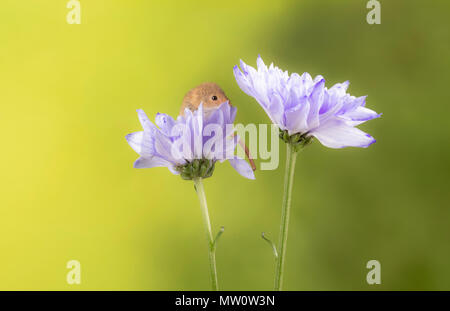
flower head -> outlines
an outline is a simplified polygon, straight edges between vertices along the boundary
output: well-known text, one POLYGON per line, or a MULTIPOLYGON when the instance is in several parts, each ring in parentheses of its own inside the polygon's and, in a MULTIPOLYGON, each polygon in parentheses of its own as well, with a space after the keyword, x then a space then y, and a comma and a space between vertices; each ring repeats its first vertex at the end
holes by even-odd
POLYGON ((322 76, 318 76, 313 79, 308 73, 299 74, 295 73, 289 75, 287 71, 283 71, 272 64, 267 67, 259 55, 257 61, 257 70, 241 61, 241 71, 238 66, 234 66, 234 73, 237 83, 245 93, 255 98, 265 111, 273 123, 277 125, 283 133, 279 134, 292 141, 291 136, 296 135, 297 142, 309 142, 312 137, 316 138, 325 146, 332 148, 340 148, 352 146, 357 147, 367 147, 376 141, 373 137, 356 128, 355 126, 381 115, 365 107, 365 97, 355 97, 347 93, 349 82, 339 83, 329 89, 325 87, 325 81, 322 76))
POLYGON ((142 109, 137 110, 139 119, 142 125, 143 131, 133 133, 126 136, 128 143, 140 156, 134 163, 134 168, 167 167, 174 174, 180 174, 183 179, 192 179, 198 177, 206 178, 211 176, 216 162, 228 160, 235 170, 244 177, 254 179, 253 171, 246 161, 233 155, 237 142, 238 137, 234 135, 233 124, 237 109, 226 102, 210 113, 204 113, 202 103, 195 112, 186 109, 184 115, 179 117, 175 120, 167 114, 157 113, 155 120, 156 126, 152 123, 142 109))

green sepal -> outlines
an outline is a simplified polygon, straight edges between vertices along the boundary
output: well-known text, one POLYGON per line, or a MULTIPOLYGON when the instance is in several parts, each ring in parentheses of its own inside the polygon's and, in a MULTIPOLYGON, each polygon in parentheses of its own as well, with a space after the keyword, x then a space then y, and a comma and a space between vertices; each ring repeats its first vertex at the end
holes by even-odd
POLYGON ((214 160, 206 159, 195 159, 183 165, 177 166, 176 169, 180 174, 181 178, 187 180, 191 180, 195 178, 207 178, 212 176, 214 170, 215 162, 214 160))
POLYGON ((288 131, 279 129, 280 134, 279 135, 280 137, 284 142, 292 145, 295 151, 299 151, 303 148, 312 143, 313 139, 313 137, 311 136, 307 136, 307 133, 303 134, 302 133, 298 133, 291 135, 289 135, 288 131))

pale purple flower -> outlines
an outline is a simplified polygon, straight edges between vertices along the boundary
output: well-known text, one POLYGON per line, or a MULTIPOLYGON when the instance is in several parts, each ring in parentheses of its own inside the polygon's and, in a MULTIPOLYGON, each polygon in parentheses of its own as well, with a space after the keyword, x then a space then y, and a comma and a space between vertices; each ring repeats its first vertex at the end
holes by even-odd
POLYGON ((349 82, 340 83, 333 86, 329 89, 325 87, 325 80, 321 75, 313 78, 307 73, 300 75, 296 73, 289 75, 287 71, 283 71, 272 64, 268 68, 259 55, 257 62, 257 70, 241 61, 241 71, 238 66, 234 66, 234 73, 237 83, 245 93, 255 98, 265 111, 273 123, 277 125, 282 131, 287 131, 289 135, 300 134, 307 138, 312 136, 318 139, 324 146, 332 148, 355 147, 367 147, 376 141, 373 137, 358 129, 354 126, 381 116, 374 111, 365 107, 365 96, 359 97, 352 96, 346 92, 349 82))
MULTIPOLYGON (((226 102, 216 109, 207 113, 203 111, 202 103, 197 110, 193 112, 186 108, 184 116, 180 116, 175 120, 167 114, 157 113, 155 120, 156 126, 152 123, 142 109, 137 110, 139 119, 144 130, 126 135, 127 142, 140 156, 134 163, 135 168, 167 167, 174 174, 183 174, 184 170, 190 169, 195 160, 201 160, 200 163, 207 163, 214 170, 214 164, 218 161, 222 162, 228 160, 234 169, 243 176, 250 179, 254 179, 254 174, 249 164, 244 160, 233 155, 237 143, 238 137, 234 135, 233 124, 237 109, 226 102)), ((202 178, 211 176, 203 174, 202 178)))

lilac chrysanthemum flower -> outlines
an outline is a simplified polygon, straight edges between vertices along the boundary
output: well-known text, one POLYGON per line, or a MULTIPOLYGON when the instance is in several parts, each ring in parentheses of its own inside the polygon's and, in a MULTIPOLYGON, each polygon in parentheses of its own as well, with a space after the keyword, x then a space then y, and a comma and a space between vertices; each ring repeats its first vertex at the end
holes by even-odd
POLYGON ((286 155, 285 179, 278 248, 263 235, 263 238, 271 243, 276 260, 276 264, 274 290, 281 290, 282 286, 288 234, 288 228, 296 160, 298 152, 312 141, 313 137, 317 138, 324 146, 332 148, 357 147, 367 147, 375 142, 374 138, 355 127, 364 122, 381 116, 375 112, 365 107, 365 97, 354 97, 347 93, 348 82, 337 84, 329 89, 325 87, 325 81, 322 76, 318 76, 313 79, 307 72, 300 76, 296 72, 290 75, 271 64, 269 69, 264 63, 260 56, 257 61, 257 70, 247 65, 241 60, 241 71, 238 66, 234 66, 234 73, 237 83, 245 93, 255 98, 266 112, 273 123, 280 128, 280 136, 286 143, 287 150, 286 155))
POLYGON ((234 66, 234 73, 237 83, 245 93, 255 98, 267 113, 272 122, 278 126, 282 132, 280 136, 284 135, 285 141, 292 135, 298 134, 297 140, 308 141, 313 137, 317 138, 324 146, 332 148, 355 147, 367 147, 376 141, 373 137, 354 126, 381 116, 374 111, 365 107, 365 96, 355 97, 346 92, 349 82, 340 83, 333 86, 329 89, 325 87, 325 80, 321 75, 313 78, 307 73, 300 75, 296 73, 289 75, 287 71, 283 71, 272 64, 268 68, 259 55, 257 62, 257 70, 241 61, 241 71, 238 66, 234 66))
POLYGON ((204 111, 202 103, 194 112, 186 108, 184 114, 175 120, 168 115, 160 113, 156 115, 155 121, 156 125, 151 122, 142 109, 137 110, 138 116, 143 128, 143 131, 133 133, 126 136, 128 143, 140 156, 134 163, 135 168, 167 167, 174 174, 180 175, 183 179, 192 180, 199 200, 208 241, 209 264, 212 290, 218 290, 219 286, 216 265, 215 252, 218 239, 224 231, 223 226, 214 238, 209 215, 204 187, 202 179, 212 176, 216 162, 228 160, 237 172, 248 179, 255 179, 253 171, 248 163, 243 159, 237 158, 234 154, 239 138, 235 133, 233 125, 237 109, 225 102, 215 109, 204 111))
POLYGON ((138 116, 144 130, 127 135, 126 138, 129 144, 140 156, 134 163, 135 168, 167 167, 174 174, 180 174, 183 179, 206 178, 211 176, 216 162, 228 160, 234 169, 243 176, 250 179, 254 179, 253 171, 246 161, 233 155, 237 143, 238 137, 234 135, 232 127, 237 109, 226 102, 216 109, 207 113, 203 111, 202 104, 194 113, 186 108, 184 116, 180 116, 175 120, 167 114, 157 113, 155 120, 156 126, 150 121, 143 110, 138 110, 138 116), (212 131, 206 129, 213 129, 212 131))

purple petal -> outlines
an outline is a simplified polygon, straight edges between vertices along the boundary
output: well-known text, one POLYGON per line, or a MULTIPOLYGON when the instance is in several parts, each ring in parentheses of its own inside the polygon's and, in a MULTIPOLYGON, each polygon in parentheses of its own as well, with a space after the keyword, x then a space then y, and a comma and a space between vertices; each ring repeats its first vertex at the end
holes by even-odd
POLYGON ((353 96, 347 94, 342 98, 344 102, 342 107, 337 114, 340 115, 346 115, 346 114, 355 110, 359 107, 365 105, 365 101, 367 96, 362 96, 357 98, 353 96))
POLYGON ((361 106, 356 108, 356 109, 345 114, 343 117, 352 121, 367 121, 376 118, 380 117, 381 115, 372 110, 362 106, 361 106))
POLYGON ((171 132, 171 130, 173 127, 175 123, 174 119, 170 116, 166 114, 162 113, 158 113, 155 118, 155 121, 156 125, 160 128, 162 132, 168 136, 170 136, 171 132))
POLYGON ((159 157, 155 156, 151 157, 141 157, 137 159, 134 163, 134 168, 144 168, 163 167, 168 167, 172 164, 171 163, 159 157))
POLYGON ((159 131, 155 131, 154 144, 155 155, 156 155, 172 163, 176 163, 182 158, 180 157, 176 158, 176 154, 174 154, 172 149, 173 143, 170 138, 169 138, 159 131))
POLYGON ((324 87, 325 81, 326 80, 322 79, 314 86, 314 88, 308 100, 310 105, 310 109, 307 121, 309 128, 314 128, 318 126, 319 124, 319 112, 322 105, 324 101, 325 88, 324 87))
POLYGON ((274 124, 280 125, 284 125, 283 119, 284 111, 284 107, 283 100, 278 93, 274 93, 271 101, 270 106, 261 105, 272 122, 274 124))
POLYGON ((250 96, 253 96, 253 94, 251 90, 249 81, 248 81, 246 76, 242 73, 237 65, 236 65, 233 70, 238 86, 240 87, 243 92, 250 96))
POLYGON ((332 86, 329 90, 331 92, 335 92, 340 96, 341 96, 345 95, 349 85, 349 81, 345 81, 347 82, 339 83, 338 83, 332 86))
POLYGON ((248 179, 250 179, 254 180, 255 178, 254 173, 250 166, 245 160, 235 157, 233 159, 229 159, 229 161, 232 167, 242 176, 248 179))
POLYGON ((144 132, 142 131, 138 132, 137 132, 126 135, 126 139, 129 144, 133 150, 139 154, 141 154, 141 148, 143 137, 144 132))
POLYGON ((358 147, 366 148, 375 142, 374 138, 362 131, 358 129, 347 124, 344 120, 333 119, 320 126, 316 129, 310 132, 310 136, 311 135, 315 137, 325 146, 331 148, 358 147))
POLYGON ((240 66, 242 70, 244 75, 247 76, 249 74, 248 69, 247 63, 246 65, 241 59, 240 61, 240 66))
POLYGON ((235 118, 235 116, 236 118, 237 108, 233 106, 234 107, 230 106, 230 112, 228 120, 226 120, 226 124, 230 124, 234 123, 235 118))
POLYGON ((153 125, 151 121, 150 121, 145 113, 142 109, 137 109, 138 117, 142 126, 144 129, 145 130, 151 130, 153 125))
POLYGON ((307 132, 308 128, 307 119, 310 109, 310 105, 308 100, 306 98, 302 98, 301 102, 297 106, 290 109, 285 112, 285 123, 286 127, 289 131, 290 135, 298 133, 307 132))
POLYGON ((267 67, 262 59, 260 55, 258 55, 257 61, 257 65, 258 71, 266 71, 268 70, 267 67))

